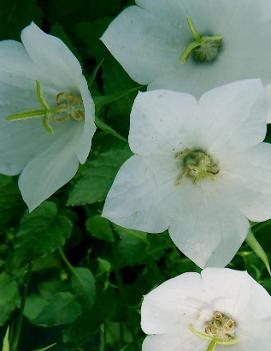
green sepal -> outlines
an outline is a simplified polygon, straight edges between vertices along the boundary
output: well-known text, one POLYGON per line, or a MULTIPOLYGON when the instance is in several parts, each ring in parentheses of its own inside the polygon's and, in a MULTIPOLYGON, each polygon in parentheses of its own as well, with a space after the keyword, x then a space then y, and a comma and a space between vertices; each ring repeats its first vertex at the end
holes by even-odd
POLYGON ((262 261, 264 263, 269 274, 271 275, 270 265, 267 254, 266 253, 263 248, 257 240, 254 234, 250 228, 246 240, 246 242, 248 245, 253 251, 262 261))
POLYGON ((10 351, 9 335, 9 327, 8 327, 3 340, 2 351, 10 351))

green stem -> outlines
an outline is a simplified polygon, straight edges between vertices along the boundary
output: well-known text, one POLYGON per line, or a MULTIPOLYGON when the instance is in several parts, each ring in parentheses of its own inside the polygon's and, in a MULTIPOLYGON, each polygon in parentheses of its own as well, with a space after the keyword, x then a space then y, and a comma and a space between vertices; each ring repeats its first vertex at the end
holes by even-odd
POLYGON ((18 351, 18 347, 20 340, 22 330, 23 322, 23 315, 28 289, 29 284, 30 280, 32 266, 29 263, 27 270, 24 281, 23 287, 20 307, 18 317, 14 324, 13 329, 11 340, 11 346, 10 351, 18 351))
POLYGON ((78 275, 74 268, 67 258, 62 248, 61 248, 58 250, 61 257, 63 261, 66 265, 68 269, 69 269, 71 273, 77 277, 78 277, 78 275))
POLYGON ((99 351, 105 351, 106 338, 105 337, 106 329, 105 324, 102 324, 100 327, 100 342, 99 351))
POLYGON ((84 283, 81 278, 76 271, 72 265, 67 258, 63 250, 62 249, 61 247, 59 250, 58 250, 61 257, 63 261, 66 265, 67 267, 70 271, 76 278, 81 285, 82 285, 83 287, 84 283))
MULTIPOLYGON (((133 326, 130 326, 129 319, 129 312, 128 314, 129 309, 129 305, 127 301, 127 298, 125 289, 123 281, 122 276, 118 268, 115 263, 115 267, 114 271, 117 284, 119 288, 120 294, 124 307, 124 312, 126 321, 126 325, 132 336, 134 349, 136 351, 138 351, 137 335, 135 334, 133 326)), ((116 252, 114 252, 114 262, 117 262, 116 256, 116 252)))

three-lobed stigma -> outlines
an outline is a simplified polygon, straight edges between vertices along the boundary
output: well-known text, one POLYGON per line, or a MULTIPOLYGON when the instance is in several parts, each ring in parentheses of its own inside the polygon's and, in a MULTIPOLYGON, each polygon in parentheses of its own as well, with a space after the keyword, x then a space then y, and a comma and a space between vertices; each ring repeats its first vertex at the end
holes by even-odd
POLYGON ((43 126, 49 133, 53 133, 53 129, 50 122, 63 122, 67 120, 83 121, 85 116, 83 104, 81 96, 73 93, 67 93, 61 92, 56 95, 55 100, 55 106, 51 107, 46 99, 42 93, 40 82, 36 80, 36 91, 37 99, 42 108, 38 109, 20 112, 6 117, 6 121, 16 121, 28 119, 33 118, 41 118, 43 126))

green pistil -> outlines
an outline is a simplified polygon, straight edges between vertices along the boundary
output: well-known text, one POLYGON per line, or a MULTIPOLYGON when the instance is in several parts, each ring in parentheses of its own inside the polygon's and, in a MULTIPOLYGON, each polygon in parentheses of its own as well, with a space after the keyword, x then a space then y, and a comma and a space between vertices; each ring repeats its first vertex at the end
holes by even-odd
POLYGON ((213 351, 215 348, 217 344, 217 340, 215 338, 213 339, 212 340, 209 345, 207 349, 207 351, 213 351))
POLYGON ((189 325, 189 330, 195 335, 203 339, 208 340, 209 340, 209 343, 206 351, 213 351, 217 345, 224 346, 231 346, 236 344, 239 342, 237 338, 235 338, 228 340, 224 340, 210 335, 204 332, 201 332, 196 329, 191 325, 189 325))
POLYGON ((73 94, 66 94, 62 92, 56 95, 56 106, 53 108, 51 107, 42 93, 40 82, 36 80, 36 92, 37 100, 42 107, 39 109, 35 109, 21 112, 10 115, 6 117, 6 121, 19 121, 34 118, 42 118, 42 124, 46 131, 53 134, 53 129, 50 124, 51 121, 60 122, 65 121, 71 119, 78 121, 82 121, 84 118, 84 110, 82 102, 81 97, 73 94))
POLYGON ((186 19, 187 23, 192 35, 193 40, 187 46, 182 53, 180 57, 180 63, 183 65, 192 54, 196 62, 204 63, 206 62, 208 63, 213 61, 217 58, 222 45, 223 37, 220 35, 209 36, 205 35, 201 35, 197 30, 191 18, 192 17, 187 16, 186 19))
POLYGON ((177 179, 177 184, 179 184, 183 176, 189 177, 195 183, 199 182, 206 178, 214 180, 216 175, 219 173, 219 168, 217 163, 213 159, 210 155, 203 150, 199 149, 188 149, 188 148, 175 154, 175 158, 182 161, 182 173, 178 180, 177 179))
POLYGON ((50 115, 59 113, 63 112, 63 108, 59 108, 51 109, 48 103, 45 98, 42 94, 40 83, 39 81, 36 81, 36 91, 37 99, 41 105, 42 108, 40 109, 31 110, 22 112, 7 116, 6 119, 8 121, 17 121, 34 118, 41 118, 42 116, 42 122, 44 127, 47 132, 52 133, 53 133, 53 130, 51 126, 49 121, 49 117, 50 115))

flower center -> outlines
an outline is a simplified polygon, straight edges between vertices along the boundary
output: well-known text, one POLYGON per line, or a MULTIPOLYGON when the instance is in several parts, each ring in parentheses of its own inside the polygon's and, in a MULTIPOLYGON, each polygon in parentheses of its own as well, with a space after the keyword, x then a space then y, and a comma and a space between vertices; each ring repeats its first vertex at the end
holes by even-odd
POLYGON ((82 121, 84 118, 84 109, 81 97, 77 95, 71 94, 66 94, 62 92, 56 96, 56 101, 57 109, 60 111, 53 116, 52 117, 54 121, 64 121, 69 119, 73 119, 77 121, 82 121))
POLYGON ((201 149, 189 149, 187 148, 182 151, 176 153, 175 158, 182 161, 182 168, 183 170, 180 176, 177 180, 177 184, 179 184, 184 176, 186 176, 192 179, 193 183, 196 183, 203 180, 203 179, 208 178, 214 180, 216 175, 219 173, 219 168, 217 163, 213 159, 210 155, 201 149))
POLYGON ((236 322, 230 317, 223 313, 216 311, 215 311, 211 319, 205 323, 205 333, 210 336, 219 340, 226 342, 236 339, 236 322))
POLYGON ((37 99, 41 106, 41 109, 31 110, 17 113, 6 117, 6 121, 16 121, 23 120, 31 118, 41 118, 44 127, 49 133, 53 133, 53 129, 50 122, 62 122, 67 120, 84 121, 84 109, 81 97, 78 95, 71 93, 66 93, 62 92, 56 95, 55 101, 55 107, 51 107, 43 95, 41 89, 40 82, 36 80, 36 91, 37 99))
POLYGON ((186 18, 188 26, 191 32, 193 40, 189 43, 182 53, 180 57, 180 63, 184 64, 191 55, 196 62, 203 63, 209 63, 214 61, 218 57, 220 50, 222 46, 223 37, 220 35, 201 35, 197 30, 191 18, 187 16, 186 18))
POLYGON ((212 316, 212 318, 204 323, 204 331, 202 332, 195 329, 191 324, 188 329, 194 334, 204 339, 211 340, 208 346, 207 351, 212 351, 215 349, 216 345, 229 346, 236 344, 238 341, 236 334, 237 323, 229 316, 224 313, 217 311, 215 311, 212 316))

